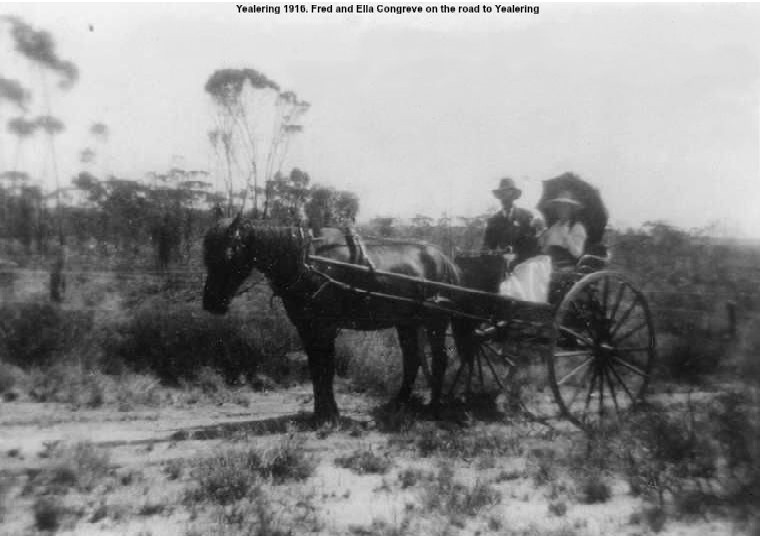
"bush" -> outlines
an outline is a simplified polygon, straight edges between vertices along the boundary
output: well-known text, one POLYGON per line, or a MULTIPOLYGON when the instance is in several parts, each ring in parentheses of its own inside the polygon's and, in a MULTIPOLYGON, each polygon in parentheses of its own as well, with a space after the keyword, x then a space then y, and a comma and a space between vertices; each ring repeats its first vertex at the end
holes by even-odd
POLYGON ((669 346, 662 345, 659 360, 661 373, 674 380, 694 384, 700 383, 707 376, 715 373, 724 361, 726 345, 722 340, 706 330, 693 329, 673 340, 669 346))
MULTIPOLYGON (((209 369, 222 375, 227 383, 237 382, 241 376, 251 380, 258 369, 276 369, 275 365, 294 344, 294 339, 285 337, 274 321, 266 321, 249 327, 240 317, 212 317, 185 306, 172 306, 157 308, 144 308, 136 312, 133 318, 120 329, 122 336, 107 344, 109 353, 125 364, 138 370, 152 370, 165 382, 176 384, 182 379, 196 381, 202 373, 205 380, 209 379, 209 369)), ((219 387, 216 381, 204 384, 205 388, 215 390, 219 387)))
POLYGON ((64 311, 48 303, 31 303, 27 304, 13 304, 0 306, 0 357, 6 363, 25 368, 50 365, 59 356, 74 349, 92 329, 92 317, 88 312, 64 311))
POLYGON ((611 496, 611 490, 608 484, 604 482, 603 478, 599 472, 593 472, 585 478, 581 486, 582 499, 582 503, 588 504, 605 503, 611 496))
POLYGON ((68 403, 76 406, 97 407, 104 403, 109 386, 112 382, 106 377, 95 371, 88 371, 79 366, 63 363, 58 363, 45 368, 33 368, 29 374, 29 394, 35 401, 42 402, 68 403))
POLYGON ((402 372, 402 357, 395 330, 360 333, 344 333, 336 340, 336 367, 344 375, 351 379, 354 391, 367 392, 383 395, 388 395, 398 390, 401 384, 402 372))
POLYGON ((227 451, 216 456, 199 461, 194 476, 197 482, 197 487, 189 491, 185 501, 198 502, 209 502, 221 505, 229 505, 249 496, 256 496, 260 491, 260 469, 262 465, 260 452, 253 450, 241 451, 227 451))
POLYGON ((501 501, 501 494, 486 482, 478 481, 471 487, 455 481, 453 471, 448 467, 442 467, 437 474, 428 484, 423 494, 423 503, 427 509, 435 510, 455 521, 461 516, 476 516, 483 508, 496 505, 501 501))
POLYGON ((375 473, 380 474, 385 474, 393 463, 386 457, 382 457, 367 449, 355 451, 351 454, 344 457, 335 458, 335 464, 341 467, 350 469, 359 474, 375 473))
POLYGON ((302 438, 291 434, 278 446, 265 454, 265 466, 262 470, 263 475, 271 478, 276 485, 288 481, 303 481, 312 475, 316 466, 315 461, 304 453, 304 442, 302 438))
POLYGON ((492 431, 482 430, 475 432, 470 432, 446 430, 431 427, 424 429, 417 437, 416 446, 421 456, 426 457, 433 455, 440 455, 468 459, 472 459, 482 455, 491 456, 519 454, 518 440, 501 431, 492 431))
POLYGON ((0 395, 8 393, 19 383, 19 379, 23 377, 23 372, 17 367, 0 362, 0 395))
POLYGON ((242 451, 227 450, 216 456, 198 461, 194 474, 198 486, 187 494, 186 502, 209 502, 221 505, 230 505, 245 498, 252 499, 260 496, 263 484, 268 480, 275 485, 290 481, 302 481, 312 475, 315 467, 313 460, 305 455, 303 449, 303 440, 290 434, 278 447, 263 452, 253 449, 242 451))
POLYGON ((54 496, 41 496, 36 499, 33 508, 35 524, 35 528, 39 531, 49 533, 55 533, 58 529, 61 523, 61 519, 66 515, 66 510, 61 499, 54 496))
POLYGON ((110 470, 110 455, 88 442, 80 442, 69 448, 52 448, 54 463, 37 474, 26 486, 27 492, 32 490, 39 489, 46 494, 62 494, 74 489, 80 492, 90 492, 103 480, 109 476, 110 470))

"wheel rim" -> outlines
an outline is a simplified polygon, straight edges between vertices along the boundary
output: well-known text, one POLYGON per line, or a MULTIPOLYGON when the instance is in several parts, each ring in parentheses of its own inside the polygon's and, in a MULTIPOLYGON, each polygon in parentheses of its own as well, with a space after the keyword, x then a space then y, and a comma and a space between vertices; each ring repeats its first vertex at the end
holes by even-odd
POLYGON ((610 272, 599 272, 585 277, 573 286, 558 307, 555 317, 558 333, 556 346, 548 361, 549 379, 561 412, 572 421, 584 429, 598 428, 618 420, 625 414, 640 405, 650 379, 656 350, 655 334, 651 315, 644 295, 626 277, 610 272))

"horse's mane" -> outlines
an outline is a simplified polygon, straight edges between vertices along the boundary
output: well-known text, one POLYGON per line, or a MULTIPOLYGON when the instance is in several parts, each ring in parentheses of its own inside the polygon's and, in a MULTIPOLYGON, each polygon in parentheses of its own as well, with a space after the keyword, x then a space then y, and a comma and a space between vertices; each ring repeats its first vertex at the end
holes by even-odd
MULTIPOLYGON (((312 240, 306 228, 271 225, 262 221, 231 219, 223 219, 207 234, 204 246, 206 260, 220 259, 227 247, 237 244, 247 246, 256 252, 257 264, 260 268, 265 267, 272 271, 294 271, 305 262, 312 240)), ((394 239, 370 237, 363 245, 369 250, 381 250, 385 247, 392 249, 402 247, 408 247, 419 250, 422 262, 428 265, 428 274, 436 274, 443 281, 454 283, 459 282, 460 270, 438 247, 427 242, 410 239, 394 239)))

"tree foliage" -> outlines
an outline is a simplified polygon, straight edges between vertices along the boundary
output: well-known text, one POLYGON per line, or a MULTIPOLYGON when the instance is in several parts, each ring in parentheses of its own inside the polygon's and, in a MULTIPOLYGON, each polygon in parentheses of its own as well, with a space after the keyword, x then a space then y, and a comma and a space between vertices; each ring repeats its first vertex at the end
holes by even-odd
POLYGON ((30 92, 23 87, 19 81, 12 79, 7 79, 0 76, 0 101, 4 100, 12 103, 23 112, 26 112, 28 102, 30 98, 30 92))
POLYGON ((61 78, 58 86, 64 89, 70 88, 79 79, 79 70, 73 62, 63 59, 58 56, 54 39, 49 32, 42 30, 36 30, 29 24, 14 16, 3 16, 0 20, 9 24, 11 28, 10 33, 14 43, 16 51, 29 60, 41 67, 57 73, 61 78))
POLYGON ((309 109, 309 103, 299 99, 294 91, 281 91, 279 84, 255 69, 243 68, 239 69, 220 69, 213 72, 206 81, 204 89, 211 99, 216 111, 216 126, 209 131, 209 140, 223 166, 228 200, 228 213, 232 211, 234 193, 241 188, 252 195, 253 208, 268 217, 271 210, 281 211, 282 207, 272 208, 269 195, 275 193, 277 184, 282 182, 278 175, 281 171, 291 138, 303 129, 297 120, 309 109), (258 194, 264 195, 262 204, 258 194))

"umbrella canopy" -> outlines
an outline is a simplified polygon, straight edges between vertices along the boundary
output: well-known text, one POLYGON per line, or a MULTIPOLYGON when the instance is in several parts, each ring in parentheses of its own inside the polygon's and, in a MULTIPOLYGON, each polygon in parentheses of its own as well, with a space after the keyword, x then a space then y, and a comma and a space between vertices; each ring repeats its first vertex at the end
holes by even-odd
POLYGON ((587 244, 596 245, 601 243, 608 220, 608 212, 597 189, 573 173, 568 172, 543 182, 543 194, 539 202, 538 207, 544 217, 548 226, 553 225, 557 219, 557 214, 548 207, 547 201, 558 197, 561 193, 570 192, 577 200, 583 204, 583 208, 579 210, 577 218, 584 224, 587 230, 587 244))

